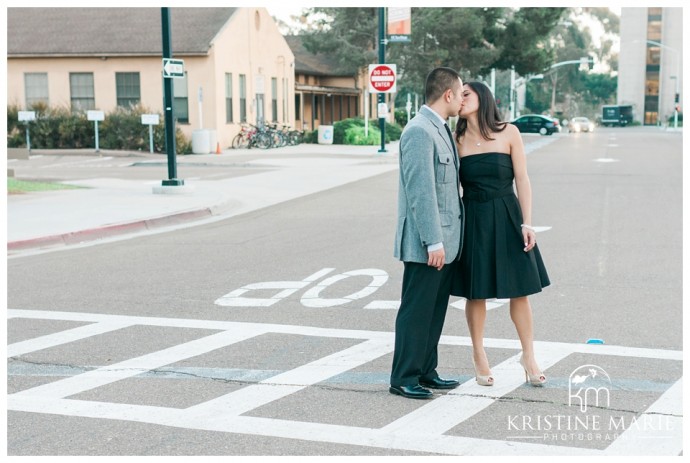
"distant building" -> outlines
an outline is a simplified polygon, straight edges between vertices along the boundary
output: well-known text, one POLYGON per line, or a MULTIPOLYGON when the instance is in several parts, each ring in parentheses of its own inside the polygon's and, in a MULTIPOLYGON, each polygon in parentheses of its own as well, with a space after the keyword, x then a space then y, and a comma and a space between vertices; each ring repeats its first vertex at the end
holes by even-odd
MULTIPOLYGON (((300 36, 283 36, 266 8, 171 8, 172 58, 184 60, 184 78, 173 78, 174 96, 174 115, 177 127, 190 139, 193 131, 202 128, 216 131, 216 139, 223 148, 228 147, 243 123, 274 122, 314 131, 319 125, 368 114, 371 119, 376 117, 376 96, 367 93, 368 72, 365 66, 355 73, 339 72, 333 57, 327 54, 312 54, 305 49, 300 36)), ((119 107, 140 105, 154 112, 163 113, 162 25, 160 8, 7 8, 7 60, 8 104, 27 110, 38 101, 52 107, 63 106, 76 111, 97 109, 108 113, 119 107)), ((392 105, 393 95, 387 95, 387 100, 392 105)))
POLYGON ((682 64, 683 46, 683 7, 641 7, 639 8, 622 8, 620 26, 620 52, 619 59, 617 104, 622 105, 633 105, 634 120, 647 125, 664 125, 673 116, 676 99, 682 111, 683 97, 683 68, 682 64))
POLYGON ((366 85, 366 75, 361 72, 357 73, 337 72, 338 66, 334 58, 326 54, 314 54, 306 50, 303 45, 302 36, 294 35, 285 37, 295 57, 295 101, 297 128, 312 130, 322 124, 332 124, 336 121, 358 116, 363 105, 364 92, 362 88, 366 85))
MULTIPOLYGON (((107 113, 117 108, 140 104, 155 112, 163 113, 162 25, 160 8, 7 8, 7 66, 8 104, 27 109, 37 102, 80 110, 98 109, 107 113)), ((190 140, 193 130, 201 128, 215 130, 220 145, 227 148, 243 122, 273 121, 294 126, 294 55, 266 8, 170 8, 173 58, 184 60, 184 78, 174 78, 174 113, 178 126, 190 140)))

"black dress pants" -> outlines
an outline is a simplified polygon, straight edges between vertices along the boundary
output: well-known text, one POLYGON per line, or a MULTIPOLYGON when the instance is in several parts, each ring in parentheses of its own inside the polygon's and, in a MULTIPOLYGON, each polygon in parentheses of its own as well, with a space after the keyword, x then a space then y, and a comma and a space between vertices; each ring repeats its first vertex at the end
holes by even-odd
POLYGON ((436 370, 438 363, 438 345, 446 315, 449 299, 455 261, 445 265, 440 271, 423 263, 404 262, 401 304, 397 315, 395 329, 395 346, 390 384, 394 386, 409 386, 418 384, 420 379, 432 380, 438 377, 436 370))

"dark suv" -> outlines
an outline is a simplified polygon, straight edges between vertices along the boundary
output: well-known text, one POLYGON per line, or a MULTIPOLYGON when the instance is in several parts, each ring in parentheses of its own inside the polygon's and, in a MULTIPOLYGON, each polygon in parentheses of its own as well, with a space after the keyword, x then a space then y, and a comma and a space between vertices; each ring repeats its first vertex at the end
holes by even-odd
POLYGON ((551 135, 555 132, 560 132, 560 127, 558 121, 547 116, 535 114, 527 114, 519 117, 512 122, 519 130, 520 132, 527 133, 538 133, 542 135, 551 135))

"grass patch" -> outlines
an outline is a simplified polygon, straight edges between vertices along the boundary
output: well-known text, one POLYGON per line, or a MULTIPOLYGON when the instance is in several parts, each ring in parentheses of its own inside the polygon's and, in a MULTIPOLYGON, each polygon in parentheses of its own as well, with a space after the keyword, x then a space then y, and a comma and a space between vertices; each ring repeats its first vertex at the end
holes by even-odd
POLYGON ((8 194, 20 194, 24 193, 46 191, 72 189, 83 188, 83 187, 58 183, 21 180, 13 178, 7 178, 8 194))

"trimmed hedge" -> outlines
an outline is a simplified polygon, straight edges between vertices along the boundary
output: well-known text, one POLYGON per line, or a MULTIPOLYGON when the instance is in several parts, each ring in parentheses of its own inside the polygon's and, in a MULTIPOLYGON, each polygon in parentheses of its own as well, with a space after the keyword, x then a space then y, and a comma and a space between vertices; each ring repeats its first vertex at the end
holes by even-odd
MULTIPOLYGON (((369 135, 366 139, 373 141, 370 143, 364 141, 364 118, 351 118, 336 122, 334 125, 334 144, 362 144, 366 145, 370 144, 374 145, 380 143, 380 138, 379 123, 378 119, 373 119, 369 121, 369 135), (375 139, 371 136, 375 132, 375 139)), ((402 132, 402 128, 396 124, 392 124, 386 121, 385 126, 385 134, 386 142, 394 141, 399 139, 402 132)))
MULTIPOLYGON (((38 149, 78 149, 95 147, 95 131, 94 122, 87 120, 86 114, 82 112, 74 113, 65 107, 49 108, 43 104, 37 104, 31 108, 36 114, 36 120, 32 122, 30 127, 31 147, 38 149)), ((99 148, 112 150, 149 151, 149 126, 141 124, 141 115, 153 113, 142 105, 129 108, 118 108, 105 115, 104 121, 99 122, 99 148)), ((18 122, 19 106, 8 106, 8 147, 26 147, 26 124, 18 122)), ((162 123, 153 127, 154 152, 165 153, 165 127, 162 123)), ((191 143, 178 128, 176 132, 176 151, 180 154, 191 154, 191 143)), ((160 114, 160 121, 165 120, 160 114)))

